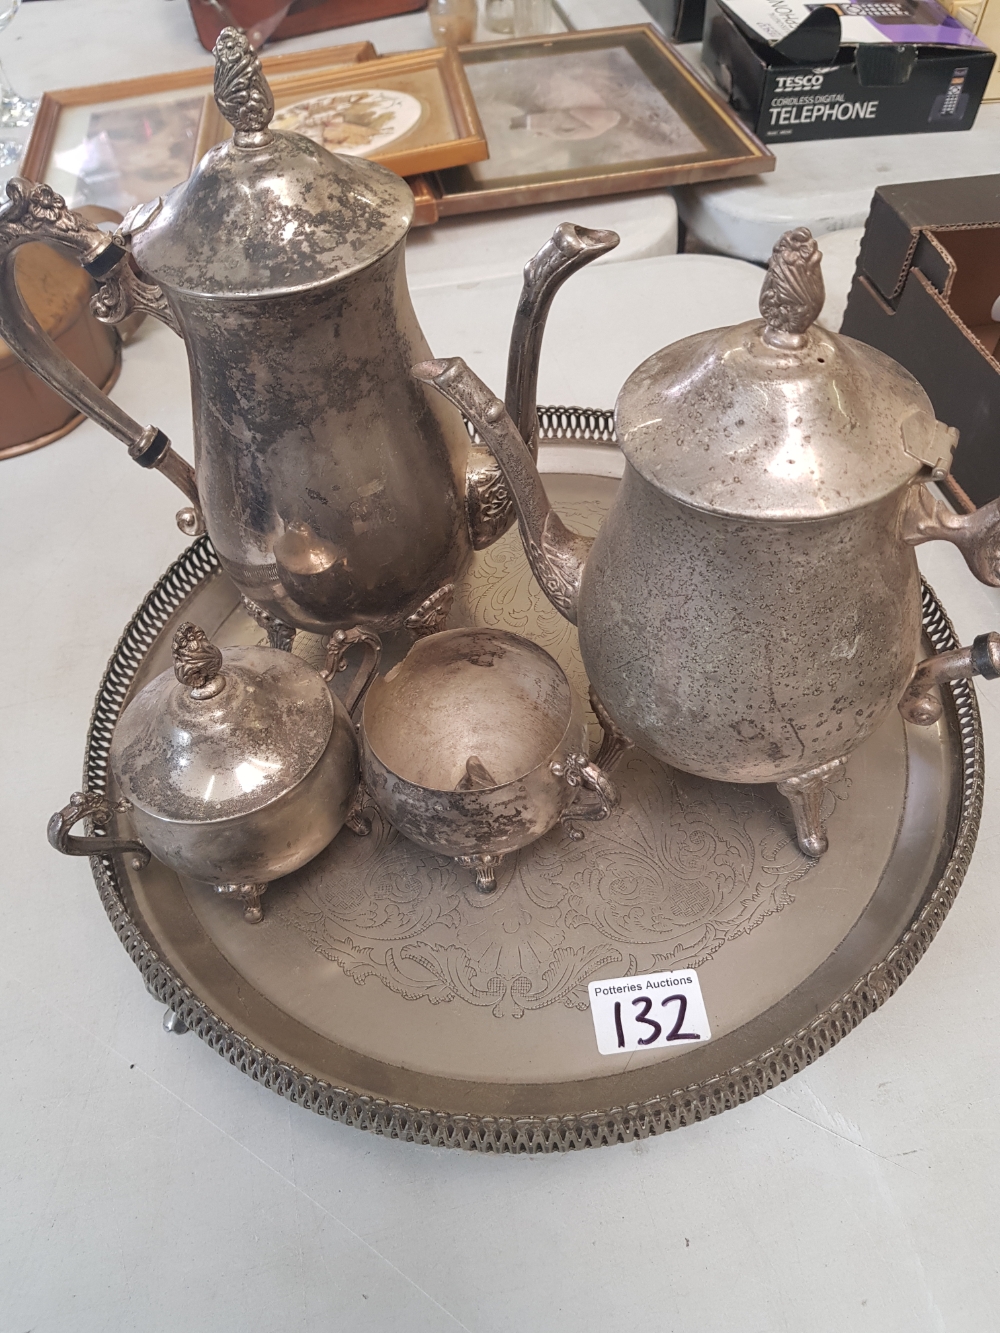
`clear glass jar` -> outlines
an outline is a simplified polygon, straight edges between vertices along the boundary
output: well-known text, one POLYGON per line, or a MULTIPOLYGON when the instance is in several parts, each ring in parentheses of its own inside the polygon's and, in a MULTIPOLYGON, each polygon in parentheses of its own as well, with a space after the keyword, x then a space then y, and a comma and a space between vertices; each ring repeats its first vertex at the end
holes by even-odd
POLYGON ((475 37, 478 19, 478 11, 477 0, 429 0, 427 11, 433 37, 436 44, 442 46, 453 46, 472 42, 475 37))

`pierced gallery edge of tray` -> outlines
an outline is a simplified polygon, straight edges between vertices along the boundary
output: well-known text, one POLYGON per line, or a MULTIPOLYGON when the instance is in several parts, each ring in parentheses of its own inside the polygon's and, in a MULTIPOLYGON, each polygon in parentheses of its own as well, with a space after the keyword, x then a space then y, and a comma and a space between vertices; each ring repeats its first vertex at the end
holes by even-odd
MULTIPOLYGON (((233 904, 153 862, 141 871, 110 855, 90 860, 105 909, 151 993, 233 1065, 280 1094, 334 1120, 411 1141, 486 1151, 549 1151, 619 1142, 687 1125, 746 1101, 808 1066, 884 1002, 917 964, 954 900, 974 848, 982 801, 982 740, 974 689, 960 681, 945 689, 945 717, 933 728, 907 727, 896 714, 851 757, 845 778, 828 793, 830 852, 816 863, 798 853, 786 804, 771 787, 715 784, 669 770, 633 749, 614 772, 623 797, 618 812, 574 842, 560 829, 503 863, 495 895, 477 894, 472 873, 414 847, 375 817, 368 839, 343 832, 317 860, 268 889, 264 923, 249 927, 233 904), (599 1056, 587 1003, 590 979, 697 967, 712 1027, 711 1042, 654 1053, 599 1056)), ((88 739, 84 786, 116 795, 106 762, 112 730, 128 697, 168 665, 170 636, 181 619, 192 619, 221 644, 261 641, 206 538, 201 538, 170 568, 140 607, 114 652, 99 693, 88 739)), ((451 624, 498 624, 536 639, 558 659, 586 698, 575 632, 545 601, 530 575, 515 530, 478 556, 459 589, 451 624)), ((596 532, 622 471, 609 413, 541 408, 541 465, 554 502, 571 527, 596 532)), ((956 646, 952 627, 927 587, 922 611, 929 652, 956 646)), ((319 641, 300 633, 294 651, 318 659, 319 641)))

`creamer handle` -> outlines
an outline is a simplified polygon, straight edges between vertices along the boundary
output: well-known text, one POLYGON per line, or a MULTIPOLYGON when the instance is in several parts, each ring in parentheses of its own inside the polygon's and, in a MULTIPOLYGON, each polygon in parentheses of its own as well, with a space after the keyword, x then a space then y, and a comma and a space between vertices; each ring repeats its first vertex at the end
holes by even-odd
POLYGON ((160 470, 186 495, 191 507, 178 514, 178 524, 189 536, 204 531, 194 471, 174 450, 165 434, 153 426, 142 427, 99 389, 57 348, 25 305, 16 282, 14 256, 21 244, 42 240, 66 249, 101 287, 94 301, 96 314, 110 324, 141 308, 177 328, 161 294, 159 303, 149 293, 160 290, 140 281, 131 268, 129 253, 119 237, 111 237, 65 205, 65 201, 48 186, 13 177, 7 184, 8 203, 0 210, 0 335, 31 370, 79 411, 91 418, 128 446, 130 456, 143 467, 160 470), (129 300, 140 287, 146 291, 142 301, 129 300))

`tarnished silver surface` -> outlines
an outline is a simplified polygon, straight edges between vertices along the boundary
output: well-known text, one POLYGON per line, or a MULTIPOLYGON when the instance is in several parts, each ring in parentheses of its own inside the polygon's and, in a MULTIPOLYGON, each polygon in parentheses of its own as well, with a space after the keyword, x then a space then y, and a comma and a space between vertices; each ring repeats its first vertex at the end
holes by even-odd
POLYGON ((560 665, 538 645, 505 629, 449 629, 417 642, 402 662, 372 684, 365 700, 360 729, 363 781, 386 820, 418 846, 475 867, 480 889, 493 890, 501 858, 540 839, 562 820, 607 818, 617 801, 612 782, 586 755, 587 734, 582 707, 560 665))
MULTIPOLYGON (((137 872, 116 856, 92 861, 104 906, 151 992, 216 1051, 256 1080, 324 1116, 406 1140, 481 1151, 537 1152, 625 1141, 692 1123, 751 1098, 808 1065, 884 1002, 921 958, 958 890, 974 845, 982 797, 981 739, 973 690, 963 681, 944 686, 944 718, 932 727, 906 727, 896 712, 851 757, 845 774, 826 794, 832 848, 819 862, 797 852, 789 809, 772 787, 712 783, 665 768, 635 749, 615 769, 621 806, 574 842, 558 828, 499 867, 496 894, 480 895, 467 871, 413 846, 375 815, 370 839, 339 837, 311 864, 270 889, 271 906, 263 925, 246 931, 227 905, 154 863, 137 872), (658 1056, 600 1057, 585 999, 589 979, 681 966, 698 967, 715 1035, 708 1045, 658 1056)), ((167 664, 172 627, 193 615, 224 645, 260 638, 204 539, 168 572, 126 631, 100 691, 88 746, 86 786, 105 791, 109 739, 125 699, 167 664)), ((453 624, 514 625, 552 652, 583 697, 587 688, 573 627, 549 605, 529 573, 514 532, 480 554, 456 590, 453 624)), ((588 476, 549 475, 551 498, 581 534, 599 530, 617 483, 588 476)), ((607 471, 606 450, 583 444, 565 448, 549 444, 545 465, 559 473, 590 465, 607 471)), ((931 594, 925 593, 925 652, 952 650, 956 640, 931 594)), ((541 411, 548 440, 553 419, 605 439, 609 425, 597 414, 541 411)), ((302 634, 295 652, 322 663, 323 644, 302 634)), ((118 817, 112 832, 129 833, 128 818, 118 817)))
MULTIPOLYGON (((16 180, 7 185, 11 202, 0 214, 0 332, 43 380, 128 445, 133 458, 166 474, 189 498, 177 521, 189 536, 207 530, 231 579, 269 621, 274 641, 296 628, 326 634, 355 626, 383 634, 409 621, 422 632, 476 549, 485 548, 513 522, 513 507, 494 458, 471 444, 460 414, 411 378, 410 366, 430 355, 412 307, 404 270, 404 243, 413 213, 413 195, 403 179, 365 159, 333 155, 302 136, 269 130, 274 101, 244 33, 226 28, 217 42, 216 95, 236 133, 207 153, 184 184, 131 214, 113 240, 86 222, 47 187, 16 180), (99 285, 95 311, 112 323, 137 310, 153 313, 181 334, 188 352, 193 396, 195 467, 178 457, 161 431, 142 427, 96 389, 32 325, 16 290, 10 257, 18 244, 39 238, 68 246, 99 285)), ((550 300, 566 277, 609 248, 611 235, 565 226, 562 245, 548 244, 530 265, 514 329, 508 388, 513 402, 533 401, 541 336, 550 300)))
POLYGON ((592 687, 620 731, 662 762, 712 780, 790 784, 802 850, 816 856, 828 845, 816 802, 798 798, 815 785, 815 773, 849 755, 897 706, 917 665, 920 624, 919 578, 913 545, 943 535, 960 546, 975 575, 1000 586, 1000 503, 982 514, 945 518, 937 501, 911 498, 947 468, 956 433, 936 420, 929 400, 914 378, 882 353, 811 325, 823 301, 819 251, 805 228, 779 240, 761 299, 762 319, 684 339, 649 358, 625 383, 615 409, 618 437, 626 462, 622 488, 596 540, 573 532, 550 504, 520 432, 501 402, 458 358, 418 364, 413 374, 462 410, 497 459, 513 498, 529 564, 554 607, 579 628, 582 656, 592 687))
MULTIPOLYGON (((359 780, 357 740, 348 709, 332 692, 323 676, 297 658, 269 647, 219 648, 194 624, 183 623, 173 636, 173 670, 163 672, 136 694, 120 718, 110 747, 109 762, 124 801, 115 810, 126 810, 143 846, 174 870, 215 886, 218 893, 244 901, 247 921, 261 921, 260 897, 267 884, 308 862, 336 836, 353 808, 359 780)), ((72 824, 87 816, 106 826, 112 812, 76 799, 50 823, 49 841, 59 850, 81 855, 81 841, 66 837, 72 824)), ((368 684, 379 657, 375 652, 361 664, 352 694, 356 699, 368 684)))

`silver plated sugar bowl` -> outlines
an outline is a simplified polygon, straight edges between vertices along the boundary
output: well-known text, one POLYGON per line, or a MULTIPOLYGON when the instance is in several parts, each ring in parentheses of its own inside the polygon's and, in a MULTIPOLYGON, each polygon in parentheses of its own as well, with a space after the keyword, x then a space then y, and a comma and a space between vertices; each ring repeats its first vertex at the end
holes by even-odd
POLYGON ((475 869, 478 887, 486 893, 496 888, 496 870, 504 856, 533 842, 563 821, 573 837, 582 836, 571 821, 606 818, 618 800, 608 775, 587 756, 587 733, 583 712, 562 669, 541 647, 517 635, 497 629, 454 629, 421 639, 402 662, 374 682, 365 698, 361 722, 362 768, 366 788, 389 822, 414 843, 475 869))
POLYGON ((261 896, 269 884, 311 860, 348 824, 358 833, 368 829, 355 808, 359 779, 357 732, 349 715, 378 665, 378 641, 358 632, 341 634, 324 676, 294 655, 266 647, 217 649, 199 628, 187 623, 175 632, 172 667, 144 687, 126 707, 113 733, 109 763, 123 798, 114 808, 104 794, 79 793, 49 821, 48 839, 56 849, 75 856, 125 852, 143 864, 151 853, 174 870, 244 902, 247 921, 262 920, 261 896), (334 694, 326 677, 340 666, 349 642, 362 642, 365 652, 345 703, 334 694), (83 818, 104 826, 115 812, 127 815, 140 840, 71 835, 71 827, 83 818))
POLYGON ((658 352, 633 372, 618 396, 615 427, 625 462, 622 482, 602 529, 592 542, 568 530, 550 506, 534 463, 502 403, 458 359, 426 363, 413 372, 463 410, 500 464, 515 504, 528 561, 551 603, 579 628, 581 654, 592 688, 626 736, 661 761, 706 778, 743 783, 776 783, 790 802, 802 851, 819 856, 828 846, 820 812, 825 787, 843 768, 848 755, 898 707, 908 722, 931 725, 942 713, 938 685, 951 678, 1000 675, 1000 635, 983 635, 970 647, 921 663, 920 580, 913 547, 936 538, 954 542, 981 581, 1000 587, 1000 500, 969 515, 956 515, 927 485, 946 475, 958 433, 936 420, 930 400, 913 376, 880 351, 815 325, 824 297, 819 251, 807 229, 796 229, 779 240, 761 292, 759 320, 691 336, 658 352))

